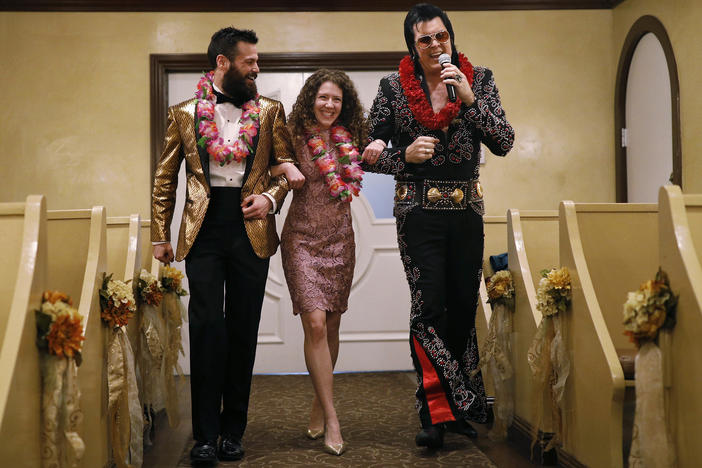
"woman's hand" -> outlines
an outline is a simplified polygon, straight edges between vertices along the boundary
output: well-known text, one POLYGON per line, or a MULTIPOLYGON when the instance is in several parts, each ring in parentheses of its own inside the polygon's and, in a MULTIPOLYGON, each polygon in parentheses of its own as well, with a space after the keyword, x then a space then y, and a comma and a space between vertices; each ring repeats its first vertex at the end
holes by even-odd
POLYGON ((464 103, 469 106, 473 104, 475 100, 475 96, 465 75, 460 70, 460 69, 453 64, 447 64, 442 70, 440 75, 443 82, 454 86, 457 95, 461 100, 464 103))
POLYGON ((410 145, 406 148, 405 155, 405 160, 409 163, 420 164, 431 158, 434 153, 434 147, 439 140, 430 136, 420 136, 410 145))
POLYGON ((285 175, 292 189, 299 189, 304 185, 305 181, 305 177, 294 164, 287 162, 270 167, 270 171, 272 176, 276 177, 281 175, 285 175))
POLYGON ((384 140, 376 139, 367 146, 366 147, 362 155, 362 160, 371 165, 376 164, 377 160, 382 152, 386 147, 384 140))

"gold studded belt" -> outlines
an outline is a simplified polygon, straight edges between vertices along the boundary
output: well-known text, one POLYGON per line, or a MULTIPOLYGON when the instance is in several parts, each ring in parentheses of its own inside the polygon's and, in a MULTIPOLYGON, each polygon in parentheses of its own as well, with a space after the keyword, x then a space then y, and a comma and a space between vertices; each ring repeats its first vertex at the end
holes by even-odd
POLYGON ((482 200, 483 194, 479 180, 475 179, 464 181, 446 181, 425 179, 417 181, 396 181, 395 202, 400 205, 421 204, 424 209, 435 210, 463 210, 467 208, 469 202, 477 202, 482 200))

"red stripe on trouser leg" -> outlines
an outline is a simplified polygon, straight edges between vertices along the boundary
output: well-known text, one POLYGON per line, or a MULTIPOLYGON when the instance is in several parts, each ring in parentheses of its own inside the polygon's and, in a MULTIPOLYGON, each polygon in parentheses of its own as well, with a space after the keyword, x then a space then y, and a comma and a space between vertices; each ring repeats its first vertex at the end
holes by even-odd
POLYGON ((423 349, 414 336, 412 338, 414 349, 422 370, 422 384, 427 402, 432 424, 455 420, 437 373, 423 349))

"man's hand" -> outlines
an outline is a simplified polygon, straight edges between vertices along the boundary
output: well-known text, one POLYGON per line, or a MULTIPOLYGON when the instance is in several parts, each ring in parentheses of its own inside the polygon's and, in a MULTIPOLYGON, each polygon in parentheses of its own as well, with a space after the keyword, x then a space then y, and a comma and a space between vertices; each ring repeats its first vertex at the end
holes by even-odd
POLYGON ((386 147, 384 140, 376 139, 367 146, 366 147, 362 155, 362 159, 367 163, 372 165, 376 163, 379 157, 382 152, 386 147))
POLYGON ((456 95, 460 98, 462 102, 469 106, 473 104, 476 98, 468 81, 466 76, 461 72, 459 68, 454 65, 449 63, 450 64, 445 65, 441 72, 441 78, 444 83, 448 85, 453 85, 456 91, 456 95))
POLYGON ((272 207, 271 201, 267 197, 262 195, 252 194, 245 198, 242 202, 241 206, 244 219, 264 219, 268 214, 272 207))
POLYGON ((419 164, 424 162, 432 157, 434 153, 434 147, 439 140, 430 136, 419 136, 413 143, 406 148, 405 157, 406 162, 410 163, 419 164))
POLYGON ((284 173, 289 183, 291 189, 299 189, 304 185, 305 181, 305 177, 294 164, 287 162, 274 166, 272 166, 270 170, 272 175, 276 177, 284 173))
POLYGON ((171 244, 168 242, 159 244, 153 246, 153 255, 155 258, 163 263, 167 264, 174 260, 174 255, 171 244))

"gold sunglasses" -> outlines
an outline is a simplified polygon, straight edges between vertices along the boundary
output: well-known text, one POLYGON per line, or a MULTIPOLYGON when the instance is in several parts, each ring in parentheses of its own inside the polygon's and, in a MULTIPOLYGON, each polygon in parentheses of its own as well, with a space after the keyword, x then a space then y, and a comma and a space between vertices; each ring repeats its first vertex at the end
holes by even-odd
POLYGON ((417 38, 416 43, 421 49, 425 49, 429 47, 435 38, 441 44, 448 42, 450 38, 449 34, 445 29, 434 34, 424 35, 417 38))

